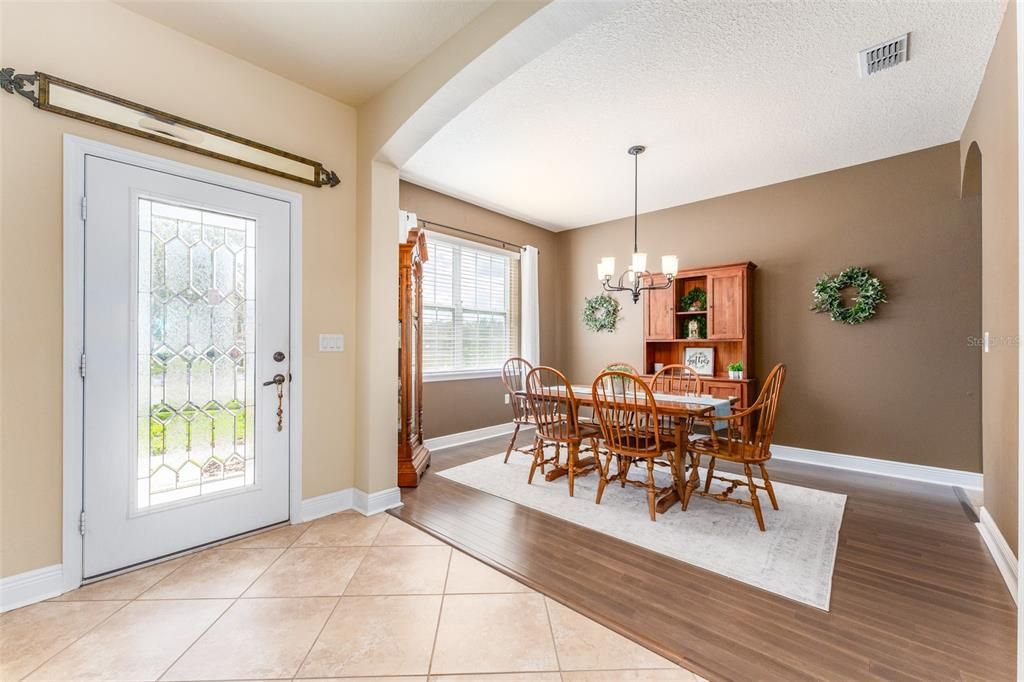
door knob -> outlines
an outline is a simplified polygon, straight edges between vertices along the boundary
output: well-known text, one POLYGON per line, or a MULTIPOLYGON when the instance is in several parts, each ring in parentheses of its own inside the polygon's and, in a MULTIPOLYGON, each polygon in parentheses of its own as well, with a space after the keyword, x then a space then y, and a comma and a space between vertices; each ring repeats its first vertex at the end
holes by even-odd
POLYGON ((281 385, 287 380, 283 374, 275 374, 273 378, 269 381, 263 382, 263 386, 277 385, 281 385))

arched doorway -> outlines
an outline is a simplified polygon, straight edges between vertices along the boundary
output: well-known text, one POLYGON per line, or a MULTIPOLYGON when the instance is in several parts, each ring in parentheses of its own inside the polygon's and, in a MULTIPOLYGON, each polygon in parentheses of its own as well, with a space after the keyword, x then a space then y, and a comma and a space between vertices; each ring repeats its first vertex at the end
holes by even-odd
MULTIPOLYGON (((964 203, 971 238, 981 241, 983 237, 982 226, 982 198, 983 188, 982 155, 978 142, 972 142, 964 159, 961 180, 961 198, 964 203)), ((981 422, 981 437, 978 447, 982 472, 985 472, 986 431, 985 408, 985 399, 986 349, 984 345, 985 321, 983 306, 984 291, 976 304, 982 310, 981 319, 981 326, 971 347, 981 352, 980 370, 977 383, 978 406, 976 417, 981 422)), ((977 518, 983 505, 983 491, 966 491, 966 501, 972 508, 977 518)), ((977 270, 980 276, 982 272, 983 262, 979 262, 977 270)), ((979 259, 983 259, 983 250, 979 250, 979 259)), ((982 278, 982 288, 984 288, 984 278, 982 278)))

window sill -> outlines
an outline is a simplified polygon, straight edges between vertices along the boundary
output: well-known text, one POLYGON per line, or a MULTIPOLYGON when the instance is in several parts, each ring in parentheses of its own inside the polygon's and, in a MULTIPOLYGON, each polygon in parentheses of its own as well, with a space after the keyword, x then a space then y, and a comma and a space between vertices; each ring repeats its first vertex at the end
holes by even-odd
POLYGON ((491 378, 499 378, 501 375, 501 369, 495 369, 491 370, 480 370, 453 372, 439 373, 428 374, 424 372, 423 379, 424 383, 442 382, 464 380, 491 378))

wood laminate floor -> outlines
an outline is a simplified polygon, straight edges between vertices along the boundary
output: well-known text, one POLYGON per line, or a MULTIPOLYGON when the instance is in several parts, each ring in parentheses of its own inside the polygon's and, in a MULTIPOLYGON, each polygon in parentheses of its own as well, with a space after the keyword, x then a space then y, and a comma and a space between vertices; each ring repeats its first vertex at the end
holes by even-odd
POLYGON ((437 471, 504 450, 507 439, 497 438, 434 452, 431 468, 417 489, 403 490, 404 506, 391 512, 533 588, 711 680, 898 680, 1013 680, 1015 673, 1015 605, 978 533, 952 488, 785 462, 772 462, 773 480, 848 494, 834 573, 830 612, 823 612, 439 477, 437 471))

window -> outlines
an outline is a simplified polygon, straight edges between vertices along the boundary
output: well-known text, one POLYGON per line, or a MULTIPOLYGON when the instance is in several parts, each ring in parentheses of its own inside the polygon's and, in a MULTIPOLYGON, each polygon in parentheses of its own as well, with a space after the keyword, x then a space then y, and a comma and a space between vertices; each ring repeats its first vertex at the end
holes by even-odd
POLYGON ((470 376, 497 374, 506 360, 519 352, 519 261, 518 254, 435 233, 427 233, 428 259, 424 265, 423 282, 423 313, 422 328, 424 375, 434 379, 463 378, 470 376))

